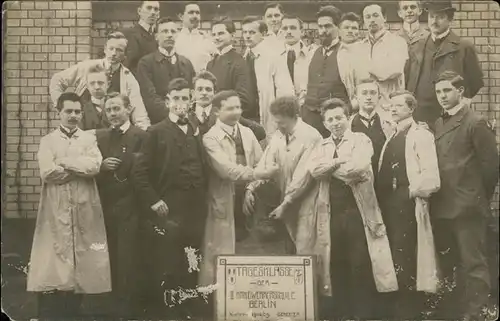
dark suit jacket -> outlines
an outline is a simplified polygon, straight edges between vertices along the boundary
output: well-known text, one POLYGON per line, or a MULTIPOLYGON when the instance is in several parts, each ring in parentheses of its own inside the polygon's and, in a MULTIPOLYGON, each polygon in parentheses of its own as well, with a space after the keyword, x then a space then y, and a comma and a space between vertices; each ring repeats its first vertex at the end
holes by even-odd
POLYGON ((85 90, 81 97, 82 109, 83 113, 82 118, 79 124, 79 128, 83 130, 100 129, 104 128, 108 128, 110 124, 107 119, 103 109, 100 113, 95 107, 91 100, 91 95, 89 91, 85 90))
POLYGON ((435 137, 439 168, 441 179, 441 187, 431 200, 431 210, 433 217, 450 219, 461 216, 482 214, 489 215, 490 211, 489 202, 493 194, 499 175, 499 158, 496 143, 495 134, 490 128, 486 120, 482 117, 477 115, 468 107, 464 108, 445 122, 440 117, 436 122, 436 130, 435 137))
MULTIPOLYGON (((163 121, 148 128, 148 136, 143 151, 143 163, 148 169, 150 186, 144 186, 143 190, 146 191, 142 195, 148 207, 154 204, 164 197, 166 192, 173 182, 174 173, 177 173, 180 165, 180 159, 177 154, 178 146, 180 142, 177 138, 179 134, 177 126, 167 116, 163 121)), ((207 163, 204 150, 202 143, 201 135, 197 134, 197 139, 199 152, 203 166, 205 178, 207 178, 207 163)), ((196 132, 196 127, 191 123, 187 124, 196 132)))
MULTIPOLYGON (((438 75, 447 70, 451 70, 456 72, 464 78, 466 91, 464 97, 473 98, 484 85, 483 79, 483 75, 474 46, 474 45, 467 41, 462 39, 451 30, 450 33, 443 41, 441 50, 434 58, 434 69, 436 69, 438 75)), ((405 69, 405 73, 407 88, 411 93, 415 91, 420 79, 422 64, 426 41, 431 37, 430 33, 428 36, 421 39, 410 48, 409 60, 407 62, 405 69)), ((433 79, 425 79, 424 81, 433 81, 433 79)))
MULTIPOLYGON (((193 105, 189 113, 188 118, 192 124, 196 127, 198 127, 202 136, 216 123, 217 117, 214 108, 212 108, 207 122, 201 123, 196 115, 195 110, 195 105, 193 105)), ((250 128, 256 137, 258 141, 264 140, 266 137, 266 133, 262 125, 252 120, 247 119, 243 117, 241 117, 239 122, 244 126, 250 128)))
POLYGON ((169 82, 176 77, 171 74, 176 74, 178 69, 178 77, 186 79, 191 84, 195 74, 192 64, 186 57, 176 54, 177 60, 175 65, 172 65, 158 50, 143 57, 139 62, 137 69, 137 77, 141 90, 141 94, 150 119, 152 124, 159 123, 168 116, 168 111, 165 105, 165 98, 168 91, 169 82))
POLYGON ((207 65, 207 70, 214 74, 217 80, 217 91, 228 90, 235 90, 238 94, 242 104, 242 109, 246 112, 255 108, 257 108, 250 103, 249 89, 250 83, 250 72, 244 59, 234 48, 226 53, 211 60, 207 65))
POLYGON ((126 37, 128 41, 126 51, 126 55, 125 60, 123 64, 130 69, 136 77, 137 65, 140 59, 144 56, 157 50, 158 46, 157 42, 154 36, 148 33, 144 28, 137 24, 132 27, 122 31, 126 37))
POLYGON ((120 202, 124 198, 133 198, 133 194, 135 187, 136 176, 132 175, 132 169, 134 165, 136 154, 141 152, 148 133, 137 127, 131 125, 127 131, 123 134, 121 138, 112 132, 111 128, 102 129, 96 130, 96 136, 98 147, 102 155, 103 160, 109 157, 115 157, 121 159, 122 163, 117 170, 113 172, 109 171, 101 171, 96 178, 103 205, 106 204, 120 202))

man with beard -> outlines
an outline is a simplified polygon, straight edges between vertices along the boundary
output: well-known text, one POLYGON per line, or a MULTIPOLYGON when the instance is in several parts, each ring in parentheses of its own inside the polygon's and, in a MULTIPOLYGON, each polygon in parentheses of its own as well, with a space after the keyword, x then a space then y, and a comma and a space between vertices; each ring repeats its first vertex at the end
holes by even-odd
POLYGON ((356 72, 357 65, 359 64, 358 55, 360 46, 359 45, 359 36, 361 25, 361 18, 356 14, 352 12, 349 12, 342 15, 340 19, 339 31, 340 35, 340 40, 341 42, 337 56, 338 60, 338 65, 340 76, 347 90, 348 94, 353 110, 355 110, 359 107, 355 98, 356 94, 356 84, 360 81, 359 76, 356 72))
POLYGON ((249 94, 250 84, 250 73, 244 59, 236 50, 233 46, 236 29, 234 22, 226 17, 212 20, 212 34, 214 42, 217 48, 217 52, 212 59, 207 65, 207 70, 214 74, 217 80, 217 86, 219 91, 226 90, 235 90, 238 94, 242 103, 242 107, 245 114, 247 114, 250 108, 254 107, 250 100, 249 94))
POLYGON ((144 100, 152 124, 159 123, 168 116, 168 112, 165 108, 165 98, 168 92, 168 88, 170 81, 176 78, 184 78, 190 85, 195 73, 193 67, 189 59, 176 52, 175 47, 178 34, 178 26, 176 22, 169 18, 162 18, 158 20, 156 38, 158 42, 158 50, 145 56, 140 60, 137 69, 137 76, 140 84, 142 96, 144 100))
POLYGON ((299 100, 300 107, 303 105, 307 89, 308 71, 313 51, 301 39, 303 32, 303 23, 298 16, 292 16, 286 15, 281 22, 281 32, 284 42, 280 54, 281 59, 286 62, 290 76, 295 88, 295 95, 299 100))
MULTIPOLYGON (((150 126, 150 120, 142 99, 139 85, 133 74, 122 63, 128 43, 124 35, 120 32, 113 32, 108 35, 104 51, 105 55, 105 59, 93 59, 83 61, 67 69, 54 74, 50 83, 50 93, 53 103, 56 104, 58 97, 70 87, 75 87, 75 92, 85 101, 90 99, 86 78, 89 68, 97 67, 104 71, 104 95, 108 92, 118 92, 128 97, 132 106, 131 120, 133 124, 145 130, 150 126)), ((102 103, 99 107, 101 111, 104 106, 102 103)), ((84 119, 88 117, 84 112, 84 119)))
POLYGON ((196 73, 200 72, 203 69, 205 69, 213 54, 217 53, 217 50, 209 36, 199 29, 201 22, 200 6, 195 2, 190 2, 185 5, 183 13, 178 16, 182 21, 183 26, 177 38, 175 49, 179 54, 185 56, 190 60, 196 73))
POLYGON ((420 24, 419 19, 423 12, 422 5, 421 1, 398 1, 398 14, 401 19, 403 19, 403 24, 402 28, 397 33, 406 40, 409 47, 420 40, 420 39, 425 38, 429 35, 429 31, 420 24))
POLYGON ((78 124, 83 113, 80 99, 76 93, 67 92, 62 94, 58 99, 56 106, 60 119, 60 127, 41 138, 37 156, 43 185, 42 186, 27 278, 27 291, 38 293, 39 320, 70 320, 79 318, 82 294, 93 294, 111 292, 111 283, 109 259, 105 226, 98 191, 94 178, 98 173, 103 159, 96 143, 95 136, 78 128, 78 124))
MULTIPOLYGON (((216 85, 218 85, 217 80, 214 75, 207 71, 201 71, 193 80, 194 87, 192 95, 193 99, 193 104, 189 114, 189 118, 192 123, 198 127, 202 136, 216 123, 217 118, 216 111, 212 106, 212 101, 215 94, 216 85)), ((250 128, 256 137, 258 141, 262 141, 267 137, 262 126, 257 122, 241 117, 239 122, 244 126, 250 128)))
POLYGON ((499 156, 494 132, 484 117, 475 114, 463 99, 464 93, 468 92, 466 80, 455 71, 445 71, 436 78, 435 89, 437 98, 444 111, 441 117, 437 119, 435 127, 436 148, 441 179, 441 188, 431 200, 431 209, 432 225, 436 239, 436 247, 439 254, 440 264, 447 285, 456 281, 455 297, 446 296, 442 306, 443 319, 485 320, 484 309, 488 303, 490 282, 486 252, 487 221, 492 216, 490 202, 497 184, 499 175, 499 156))
POLYGON ((469 103, 484 85, 482 71, 474 45, 468 41, 461 38, 449 29, 454 18, 455 8, 451 6, 451 1, 426 2, 425 6, 428 12, 428 22, 431 34, 420 40, 411 47, 410 58, 405 71, 407 87, 409 91, 414 92, 419 104, 414 116, 416 120, 427 122, 431 128, 442 111, 434 90, 433 82, 439 74, 447 70, 454 71, 463 77, 466 83, 463 101, 469 103))
POLYGON ((123 31, 127 38, 129 43, 127 47, 125 64, 136 76, 137 66, 140 59, 144 56, 155 51, 157 48, 157 43, 155 37, 155 33, 156 23, 159 17, 160 11, 160 5, 159 1, 142 1, 140 6, 137 10, 139 17, 138 23, 131 28, 129 28, 123 31))
POLYGON ((307 92, 304 105, 301 109, 301 116, 304 121, 315 128, 325 137, 331 136, 329 132, 325 127, 321 118, 319 106, 324 101, 330 98, 337 98, 341 99, 347 103, 349 100, 348 94, 340 76, 337 53, 340 47, 340 41, 338 37, 338 26, 340 22, 341 14, 340 10, 333 6, 323 6, 317 14, 318 31, 321 42, 321 46, 316 50, 312 57, 309 67, 307 92))
POLYGON ((288 95, 293 95, 295 91, 293 85, 291 78, 284 61, 279 59, 278 55, 269 45, 268 41, 264 40, 264 36, 267 31, 267 26, 259 17, 251 16, 243 18, 242 25, 242 30, 243 38, 247 47, 244 57, 250 71, 250 101, 252 108, 246 111, 243 115, 248 118, 255 119, 259 119, 265 130, 268 137, 276 130, 276 125, 272 120, 269 108, 272 101, 277 97, 288 95))
POLYGON ((360 43, 360 63, 361 79, 372 78, 376 80, 379 84, 382 99, 381 103, 383 108, 387 109, 389 104, 389 93, 405 88, 404 68, 408 57, 408 46, 405 40, 386 29, 386 23, 385 10, 379 5, 373 4, 365 7, 363 11, 364 24, 368 29, 368 36, 360 43))
POLYGON ((147 262, 144 273, 150 276, 147 283, 149 299, 145 301, 152 305, 150 313, 163 317, 166 312, 171 319, 188 317, 191 300, 177 304, 175 291, 182 289, 195 289, 197 274, 188 272, 189 266, 186 253, 186 248, 200 249, 206 214, 206 178, 204 152, 199 131, 188 119, 188 112, 191 92, 190 85, 185 79, 177 78, 170 81, 166 105, 164 108, 168 110, 166 119, 148 129, 149 135, 144 148, 144 160, 149 173, 150 185, 144 189, 143 199, 148 200, 144 202, 157 214, 150 218, 151 225, 142 234, 145 247, 142 253, 148 253, 143 260, 147 262), (165 311, 166 304, 170 309, 165 311))
POLYGON ((138 257, 137 236, 140 216, 139 200, 135 192, 144 183, 137 180, 147 181, 147 175, 135 175, 139 172, 134 170, 136 153, 140 152, 146 137, 146 132, 130 123, 129 118, 131 111, 130 103, 127 97, 118 93, 111 93, 106 101, 104 110, 111 126, 110 128, 96 130, 97 143, 103 158, 100 171, 96 178, 103 210, 110 256, 111 274, 112 281, 111 314, 115 317, 130 318, 136 312, 133 307, 135 304, 134 295, 137 289, 137 273, 136 264, 138 257))

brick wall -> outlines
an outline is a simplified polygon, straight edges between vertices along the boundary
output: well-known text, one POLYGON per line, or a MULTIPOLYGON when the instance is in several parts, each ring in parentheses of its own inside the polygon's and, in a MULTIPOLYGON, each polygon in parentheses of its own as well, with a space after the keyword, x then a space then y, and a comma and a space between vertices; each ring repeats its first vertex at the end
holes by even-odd
MULTIPOLYGON (((92 21, 92 7, 90 1, 52 1, 48 2, 20 1, 8 3, 6 18, 7 31, 5 41, 4 106, 7 110, 6 146, 7 150, 4 164, 7 174, 6 185, 6 207, 5 216, 10 217, 35 217, 39 198, 40 184, 36 154, 40 137, 56 126, 55 113, 49 103, 48 84, 53 73, 91 56, 96 57, 102 55, 105 34, 112 30, 131 26, 134 21, 92 21)), ((491 120, 500 119, 500 6, 492 1, 453 1, 457 11, 453 28, 460 36, 471 41, 476 45, 484 73, 486 86, 474 100, 474 108, 491 120)), ((315 35, 316 23, 306 20, 306 39, 313 41, 315 35)), ((492 206, 498 216, 498 188, 492 206)), ((500 123, 496 121, 497 141, 500 145, 500 123)), ((390 23, 390 30, 398 30, 401 23, 390 23)), ((202 29, 208 30, 210 22, 202 22, 202 29)), ((237 38, 241 37, 240 24, 237 22, 237 38)), ((240 39, 236 46, 241 47, 240 39)))

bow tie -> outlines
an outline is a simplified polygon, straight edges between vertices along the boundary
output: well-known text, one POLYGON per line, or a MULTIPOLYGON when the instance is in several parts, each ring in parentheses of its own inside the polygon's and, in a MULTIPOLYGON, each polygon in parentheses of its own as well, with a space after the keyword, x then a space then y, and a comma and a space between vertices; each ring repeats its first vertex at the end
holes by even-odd
POLYGON ((120 135, 121 135, 125 132, 119 127, 114 127, 111 129, 112 133, 120 135))
POLYGON ((183 126, 188 124, 188 119, 186 118, 179 118, 176 123, 178 124, 176 125, 183 126))

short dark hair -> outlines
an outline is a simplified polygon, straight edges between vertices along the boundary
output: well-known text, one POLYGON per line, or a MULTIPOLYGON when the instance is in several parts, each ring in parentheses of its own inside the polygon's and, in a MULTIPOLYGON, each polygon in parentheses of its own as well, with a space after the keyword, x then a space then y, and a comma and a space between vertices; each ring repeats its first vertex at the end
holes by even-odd
POLYGON ((241 23, 242 26, 246 24, 257 22, 259 26, 259 29, 258 29, 260 33, 265 34, 268 32, 268 28, 266 23, 258 16, 247 16, 245 17, 244 17, 241 23))
POLYGON ((57 101, 56 108, 59 112, 60 111, 63 109, 64 103, 65 101, 80 102, 80 106, 81 105, 81 101, 80 96, 73 92, 63 92, 59 97, 57 101))
POLYGON ((362 23, 362 21, 361 17, 357 14, 353 12, 349 12, 342 14, 342 15, 340 19, 339 25, 344 21, 350 21, 357 22, 359 27, 361 27, 362 23))
POLYGON ((267 10, 271 8, 275 8, 279 9, 282 14, 284 14, 284 10, 283 5, 277 2, 273 2, 266 4, 264 8, 264 15, 267 10))
POLYGON ((180 90, 187 89, 191 89, 191 87, 187 80, 186 80, 183 78, 175 78, 171 80, 168 85, 168 93, 172 92, 174 90, 178 91, 180 90))
POLYGON ((222 105, 222 101, 224 101, 232 97, 238 97, 239 99, 239 96, 237 92, 233 90, 223 90, 225 91, 221 91, 215 95, 212 101, 212 106, 217 109, 220 109, 222 105))
POLYGON ((332 110, 338 108, 342 108, 345 115, 348 119, 351 114, 351 109, 350 105, 345 102, 341 99, 337 98, 332 98, 325 101, 321 104, 321 116, 324 121, 324 117, 325 113, 329 110, 332 110))
POLYGON ((411 109, 414 110, 418 107, 418 103, 413 93, 407 90, 398 90, 389 94, 389 98, 391 99, 398 96, 404 96, 406 105, 411 109))
POLYGON ((322 17, 331 17, 335 25, 338 26, 340 22, 340 18, 342 13, 337 7, 330 5, 326 6, 324 6, 320 8, 316 15, 317 19, 321 18, 322 17))
MULTIPOLYGON (((171 17, 163 17, 159 18, 157 22, 157 26, 159 26, 161 24, 173 22, 177 23, 177 20, 171 17)), ((158 28, 156 28, 156 29, 158 33, 158 28)))
POLYGON ((293 118, 297 118, 299 113, 300 106, 298 100, 295 96, 284 96, 276 99, 271 103, 270 107, 270 111, 272 115, 278 115, 293 118))
POLYGON ((112 92, 106 95, 106 101, 105 103, 110 100, 116 98, 120 98, 122 101, 125 107, 128 108, 132 105, 130 105, 130 100, 128 96, 120 93, 118 92, 112 92))
POLYGON ((217 80, 214 74, 206 70, 201 70, 193 79, 193 87, 194 87, 197 80, 202 79, 207 80, 212 82, 214 87, 214 91, 216 89, 217 81, 217 80))
POLYGON ((236 28, 235 24, 229 17, 225 16, 222 17, 214 18, 211 23, 211 28, 212 28, 216 25, 223 24, 221 25, 225 25, 226 29, 230 34, 234 34, 236 32, 236 28))
POLYGON ((377 6, 381 9, 381 12, 384 17, 388 17, 386 15, 386 10, 385 6, 380 3, 370 3, 366 5, 363 8, 363 13, 364 11, 367 7, 376 5, 377 6))
POLYGON ((450 70, 447 70, 438 75, 438 77, 434 80, 434 84, 437 84, 438 82, 445 81, 450 81, 451 84, 456 88, 464 87, 465 89, 465 81, 463 77, 459 74, 455 72, 450 70))
POLYGON ((127 39, 123 33, 119 31, 113 31, 109 33, 108 33, 106 38, 108 39, 106 40, 115 39, 123 39, 127 40, 127 39))
POLYGON ((299 23, 300 30, 301 29, 303 29, 303 24, 304 24, 300 17, 296 15, 292 15, 286 14, 285 16, 284 14, 283 20, 286 19, 293 19, 298 21, 299 23))
POLYGON ((358 87, 363 84, 375 84, 377 87, 380 94, 380 87, 378 81, 377 81, 373 78, 365 78, 360 80, 359 80, 356 85, 356 92, 358 88, 358 87))

